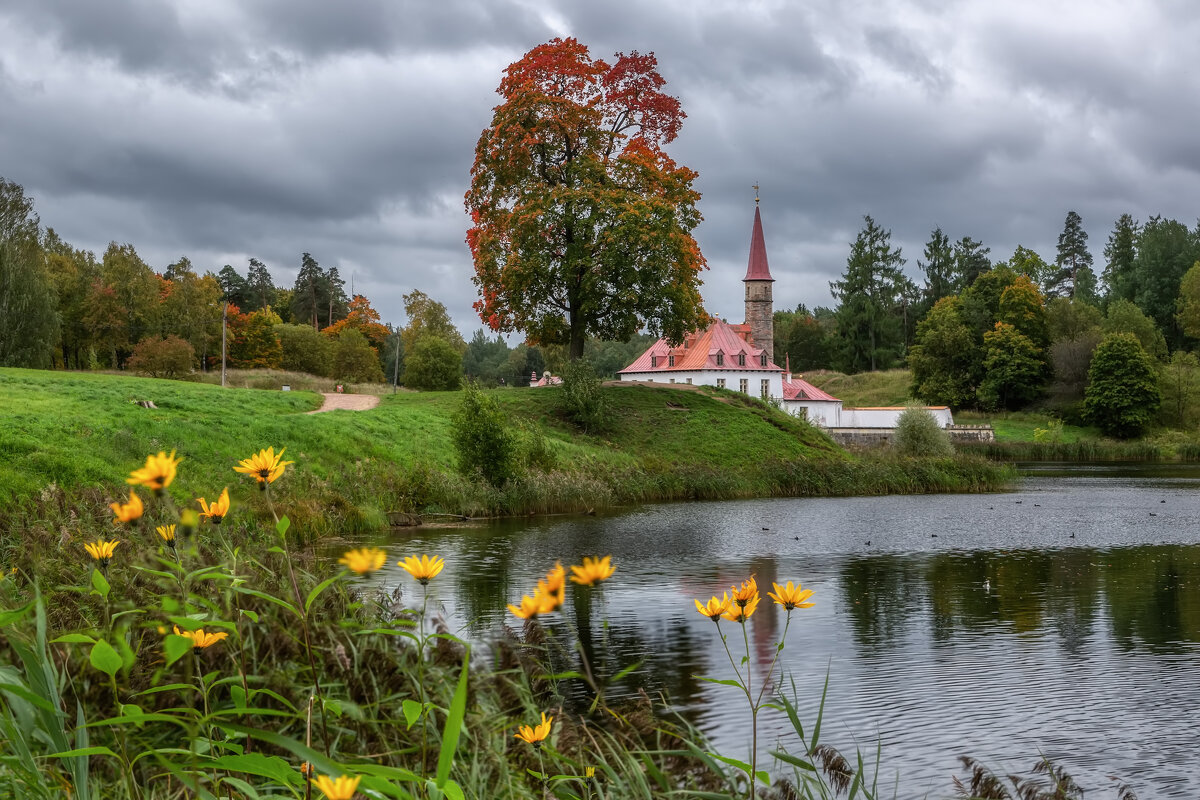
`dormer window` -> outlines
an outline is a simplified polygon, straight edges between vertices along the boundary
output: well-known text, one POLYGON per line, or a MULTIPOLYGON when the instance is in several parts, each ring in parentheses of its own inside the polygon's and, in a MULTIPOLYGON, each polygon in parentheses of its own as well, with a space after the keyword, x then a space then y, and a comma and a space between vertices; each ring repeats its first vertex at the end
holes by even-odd
POLYGON ((669 355, 668 359, 668 363, 670 367, 674 367, 675 365, 675 356, 673 355, 669 355))
POLYGON ((738 353, 738 366, 745 366, 746 361, 745 357, 745 353, 738 353))
POLYGON ((762 367, 766 367, 768 362, 767 356, 765 350, 760 356, 760 364, 762 367))
POLYGON ((717 352, 715 358, 716 367, 717 366, 719 367, 724 365, 724 356, 723 352, 717 352))
POLYGON ((657 358, 655 355, 651 355, 651 363, 650 365, 652 369, 657 367, 657 358))

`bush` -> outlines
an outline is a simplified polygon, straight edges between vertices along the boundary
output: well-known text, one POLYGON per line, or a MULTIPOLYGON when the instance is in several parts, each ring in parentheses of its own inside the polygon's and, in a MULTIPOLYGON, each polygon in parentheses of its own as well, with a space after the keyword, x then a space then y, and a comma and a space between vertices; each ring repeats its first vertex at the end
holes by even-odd
POLYGON ((189 374, 193 368, 194 350, 191 344, 176 336, 172 335, 163 339, 147 338, 138 343, 127 363, 130 370, 157 378, 176 378, 189 374))
POLYGON ((406 353, 404 364, 404 385, 409 388, 428 391, 449 390, 457 390, 462 382, 462 356, 454 346, 446 340, 430 335, 420 337, 413 347, 411 353, 406 353))
POLYGON ((383 383, 384 379, 377 352, 371 346, 364 335, 357 328, 346 328, 339 334, 334 342, 332 354, 332 376, 339 381, 362 383, 383 383))
POLYGON ((953 455, 953 448, 948 433, 938 423, 935 417, 925 407, 909 406, 898 418, 894 442, 898 452, 906 456, 921 457, 947 457, 953 455))
POLYGON ((567 363, 563 373, 563 390, 561 396, 560 409, 567 418, 588 433, 597 433, 608 429, 612 421, 612 411, 604 394, 601 380, 596 375, 590 363, 584 358, 567 363))
POLYGON ((493 486, 501 487, 517 475, 518 445, 516 438, 509 429, 505 416, 493 398, 485 394, 473 384, 466 383, 460 406, 451 418, 453 440, 458 454, 458 469, 465 477, 480 474, 493 486))
POLYGON ((278 324, 274 326, 274 331, 281 345, 282 351, 281 365, 284 370, 306 373, 319 376, 329 376, 331 371, 333 342, 309 325, 278 324))
POLYGON ((1085 394, 1085 409, 1088 420, 1107 435, 1130 439, 1145 432, 1162 402, 1154 362, 1133 333, 1114 333, 1106 336, 1097 347, 1089 371, 1089 382, 1085 394))

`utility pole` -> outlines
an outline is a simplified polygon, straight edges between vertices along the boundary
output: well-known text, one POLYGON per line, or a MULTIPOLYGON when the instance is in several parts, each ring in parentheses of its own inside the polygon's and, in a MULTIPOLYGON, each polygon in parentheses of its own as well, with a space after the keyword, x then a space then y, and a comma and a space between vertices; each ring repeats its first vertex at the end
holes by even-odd
POLYGON ((393 388, 393 394, 397 393, 398 379, 398 370, 400 354, 401 336, 398 329, 394 334, 396 337, 396 348, 394 365, 393 388))
POLYGON ((228 301, 223 302, 222 321, 222 342, 221 351, 222 357, 221 384, 222 388, 226 386, 226 328, 228 301))

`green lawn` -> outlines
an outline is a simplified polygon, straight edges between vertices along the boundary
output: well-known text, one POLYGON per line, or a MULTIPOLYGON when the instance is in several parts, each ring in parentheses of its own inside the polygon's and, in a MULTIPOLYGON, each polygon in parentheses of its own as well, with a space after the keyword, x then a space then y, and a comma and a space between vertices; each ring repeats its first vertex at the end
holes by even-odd
POLYGON ((806 381, 841 400, 844 407, 859 407, 902 406, 910 401, 911 371, 895 369, 885 371, 867 372, 849 375, 833 371, 814 371, 801 375, 806 381))

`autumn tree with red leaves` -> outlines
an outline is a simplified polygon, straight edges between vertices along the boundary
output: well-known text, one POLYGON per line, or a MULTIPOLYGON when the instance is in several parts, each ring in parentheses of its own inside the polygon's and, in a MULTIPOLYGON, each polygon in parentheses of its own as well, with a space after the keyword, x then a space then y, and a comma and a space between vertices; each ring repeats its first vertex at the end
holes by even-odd
POLYGON ((473 223, 466 236, 473 258, 480 298, 474 305, 484 322, 495 331, 523 331, 532 344, 568 344, 571 359, 581 358, 587 337, 624 341, 644 327, 675 342, 706 321, 699 290, 704 259, 691 233, 702 218, 696 207, 700 195, 691 187, 698 173, 675 163, 662 148, 676 138, 685 116, 677 99, 664 93, 654 54, 616 54, 614 63, 591 59, 587 47, 570 37, 542 44, 508 67, 497 91, 504 98, 478 141, 465 204, 473 223))

